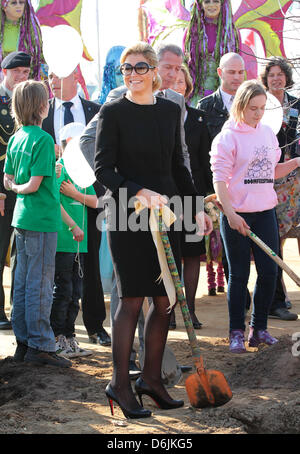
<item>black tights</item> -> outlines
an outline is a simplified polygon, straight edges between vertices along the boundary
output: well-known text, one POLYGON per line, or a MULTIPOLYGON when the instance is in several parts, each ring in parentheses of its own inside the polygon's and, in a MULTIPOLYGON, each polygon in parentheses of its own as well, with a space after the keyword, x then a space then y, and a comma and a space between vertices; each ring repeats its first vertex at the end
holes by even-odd
MULTIPOLYGON (((118 397, 120 403, 127 408, 133 410, 140 407, 132 391, 129 375, 129 361, 139 314, 144 300, 143 297, 121 298, 114 320, 112 336, 113 374, 111 385, 118 397)), ((162 360, 167 338, 170 315, 167 310, 169 303, 168 297, 162 296, 160 297, 153 297, 153 304, 150 305, 145 322, 145 330, 144 334, 145 344, 145 350, 144 367, 142 372, 142 376, 146 383, 163 398, 167 400, 171 400, 171 398, 165 389, 162 382, 161 375, 161 370, 162 360)))
MULTIPOLYGON (((183 274, 185 290, 186 299, 189 310, 191 317, 193 323, 198 321, 197 317, 195 313, 195 298, 198 285, 199 276, 200 270, 200 256, 191 256, 189 257, 184 257, 183 262, 184 266, 183 267, 183 274)), ((175 314, 173 310, 172 313, 171 320, 175 322, 175 314)))

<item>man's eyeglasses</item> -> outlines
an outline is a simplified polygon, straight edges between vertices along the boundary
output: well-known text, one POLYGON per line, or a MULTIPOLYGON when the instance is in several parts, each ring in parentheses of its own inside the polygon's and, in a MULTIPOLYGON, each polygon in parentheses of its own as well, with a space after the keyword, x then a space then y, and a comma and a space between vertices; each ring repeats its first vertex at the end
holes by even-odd
POLYGON ((123 75, 128 76, 126 75, 131 75, 133 70, 134 70, 136 74, 143 75, 147 73, 150 69, 154 69, 155 67, 156 66, 151 66, 146 62, 139 62, 134 65, 133 67, 132 65, 128 63, 124 63, 120 66, 120 70, 123 75))

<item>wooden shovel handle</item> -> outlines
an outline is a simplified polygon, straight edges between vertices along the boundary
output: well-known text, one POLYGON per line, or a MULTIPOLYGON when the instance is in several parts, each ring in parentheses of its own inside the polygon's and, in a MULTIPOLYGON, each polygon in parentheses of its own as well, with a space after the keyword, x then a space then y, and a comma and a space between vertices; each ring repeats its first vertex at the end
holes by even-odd
POLYGON ((260 248, 286 272, 299 287, 300 285, 300 280, 299 276, 297 276, 281 258, 254 233, 250 230, 246 229, 247 236, 253 240, 260 248))
POLYGON ((156 209, 155 208, 154 212, 158 225, 160 234, 164 249, 168 265, 173 281, 176 290, 176 294, 178 302, 179 302, 185 326, 189 340, 192 352, 196 367, 199 361, 200 355, 200 351, 193 325, 183 289, 182 284, 174 257, 166 230, 166 227, 163 222, 160 210, 156 209))
POLYGON ((217 195, 215 194, 211 194, 207 196, 204 199, 204 203, 213 202, 217 201, 217 195))
POLYGON ((168 265, 176 291, 177 299, 180 305, 181 311, 183 316, 184 322, 192 352, 193 357, 198 376, 200 377, 208 399, 211 404, 215 404, 215 398, 210 386, 203 362, 196 336, 183 289, 182 283, 178 271, 164 223, 162 219, 161 211, 156 209, 154 211, 159 227, 159 231, 165 252, 168 265))

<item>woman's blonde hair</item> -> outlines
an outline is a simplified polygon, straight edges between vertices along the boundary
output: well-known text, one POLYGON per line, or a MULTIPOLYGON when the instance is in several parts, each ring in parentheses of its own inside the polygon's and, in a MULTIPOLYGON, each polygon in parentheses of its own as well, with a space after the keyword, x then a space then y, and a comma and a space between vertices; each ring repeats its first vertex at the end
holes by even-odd
POLYGON ((260 95, 264 95, 267 97, 266 91, 261 83, 253 79, 254 80, 249 80, 242 83, 238 89, 235 95, 232 106, 230 110, 230 116, 237 122, 243 122, 244 118, 243 114, 250 100, 255 97, 260 95))
MULTIPOLYGON (((129 47, 125 48, 121 55, 120 59, 120 63, 123 64, 128 56, 131 55, 142 54, 147 61, 149 65, 156 67, 158 66, 158 59, 157 55, 155 51, 149 43, 143 42, 139 42, 129 47)), ((153 82, 152 91, 155 92, 160 88, 161 84, 161 79, 158 73, 153 82)))
POLYGON ((41 116, 41 112, 46 106, 48 102, 49 94, 45 84, 43 82, 31 80, 27 80, 16 85, 13 91, 12 102, 12 115, 16 122, 17 127, 32 125, 39 125, 42 120, 41 116))
POLYGON ((181 67, 181 71, 183 72, 185 78, 186 88, 184 98, 187 99, 192 92, 193 90, 193 81, 188 69, 188 68, 184 63, 181 67))

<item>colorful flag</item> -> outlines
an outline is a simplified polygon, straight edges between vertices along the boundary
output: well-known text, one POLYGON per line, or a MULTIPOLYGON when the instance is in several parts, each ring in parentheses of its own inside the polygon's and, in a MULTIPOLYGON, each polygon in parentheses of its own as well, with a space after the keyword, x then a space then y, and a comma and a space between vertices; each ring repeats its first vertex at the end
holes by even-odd
MULTIPOLYGON (((72 27, 81 35, 81 29, 80 24, 82 5, 82 0, 39 0, 38 5, 36 9, 36 14, 39 20, 41 26, 47 26, 54 27, 58 25, 68 25, 72 27)), ((83 57, 90 61, 94 60, 90 55, 85 45, 84 46, 83 57)))

